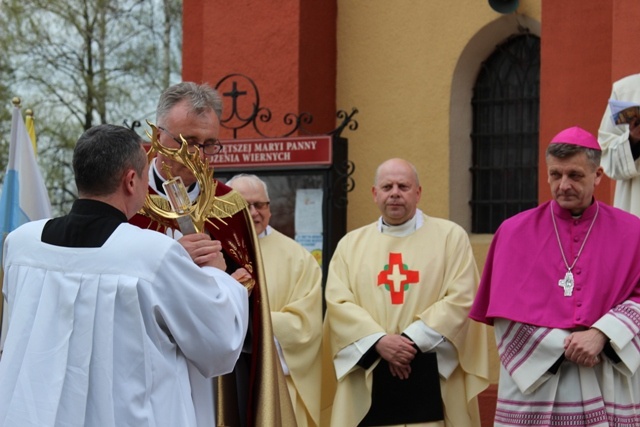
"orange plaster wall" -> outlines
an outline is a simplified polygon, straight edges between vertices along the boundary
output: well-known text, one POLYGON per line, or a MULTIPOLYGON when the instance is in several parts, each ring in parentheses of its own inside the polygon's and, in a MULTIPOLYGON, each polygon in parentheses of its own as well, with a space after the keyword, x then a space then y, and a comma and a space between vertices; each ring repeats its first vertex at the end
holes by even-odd
MULTIPOLYGON (((544 154, 550 140, 562 129, 576 125, 582 127, 596 135, 611 90, 612 72, 613 2, 597 0, 542 1, 540 117, 540 126, 539 201, 543 202, 551 198, 546 173, 544 154)), ((613 199, 613 182, 606 178, 596 189, 596 198, 611 204, 613 199)))
MULTIPOLYGON (((260 105, 271 109, 272 119, 261 127, 267 135, 281 134, 292 127, 284 124, 284 116, 288 113, 298 114, 308 111, 313 117, 313 123, 307 127, 314 133, 325 133, 335 128, 336 22, 337 5, 333 2, 306 2, 299 0, 265 0, 258 2, 240 2, 217 0, 183 0, 183 79, 215 85, 222 77, 234 73, 240 73, 253 79, 260 93, 260 105)), ((255 133, 243 132, 238 137, 256 137, 255 133)), ((230 131, 222 131, 221 138, 231 138, 230 131)))

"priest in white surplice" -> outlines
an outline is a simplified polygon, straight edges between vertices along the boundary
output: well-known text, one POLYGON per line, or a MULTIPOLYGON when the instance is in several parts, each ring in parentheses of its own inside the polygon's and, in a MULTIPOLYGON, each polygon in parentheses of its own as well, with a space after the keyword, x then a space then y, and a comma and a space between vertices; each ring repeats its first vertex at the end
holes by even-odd
POLYGON ((416 208, 422 192, 415 167, 403 159, 390 159, 378 167, 373 188, 373 198, 381 213, 379 221, 348 233, 339 243, 330 263, 325 295, 331 354, 337 377, 337 384, 330 425, 350 427, 409 424, 424 426, 472 427, 480 425, 477 396, 488 384, 488 360, 487 337, 485 327, 470 321, 467 316, 476 292, 478 273, 468 237, 465 231, 453 222, 426 215, 416 208))
MULTIPOLYGON (((605 174, 616 181, 614 200, 614 206, 640 216, 640 121, 633 121, 628 124, 617 125, 613 122, 610 108, 607 104, 598 133, 598 141, 602 150, 602 166, 605 174)), ((610 99, 614 100, 640 104, 640 74, 634 74, 621 79, 613 83, 610 99)))
POLYGON ((74 151, 73 166, 80 198, 75 201, 70 214, 59 218, 28 223, 8 235, 3 252, 4 281, 3 292, 7 308, 2 337, 3 352, 0 361, 0 426, 40 427, 45 426, 196 426, 196 421, 187 369, 188 360, 207 378, 231 372, 241 351, 248 324, 247 290, 224 272, 225 262, 221 255, 219 242, 211 241, 199 268, 180 244, 165 235, 130 225, 126 222, 143 204, 148 189, 148 163, 139 136, 130 129, 111 125, 99 125, 81 135, 74 151))

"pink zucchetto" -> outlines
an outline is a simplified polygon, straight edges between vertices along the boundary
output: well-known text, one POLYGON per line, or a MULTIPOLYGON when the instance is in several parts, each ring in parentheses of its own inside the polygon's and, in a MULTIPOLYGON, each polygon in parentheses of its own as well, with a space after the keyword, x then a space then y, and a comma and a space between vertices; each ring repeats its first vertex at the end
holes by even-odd
POLYGON ((596 138, 590 133, 579 127, 575 126, 564 130, 559 133, 552 139, 551 144, 558 143, 563 143, 576 145, 595 150, 601 151, 601 148, 596 138))

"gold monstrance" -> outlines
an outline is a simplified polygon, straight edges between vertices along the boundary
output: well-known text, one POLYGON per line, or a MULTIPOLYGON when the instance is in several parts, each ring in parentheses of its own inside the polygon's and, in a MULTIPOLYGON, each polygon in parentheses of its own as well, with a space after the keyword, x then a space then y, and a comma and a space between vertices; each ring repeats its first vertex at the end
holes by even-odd
MULTIPOLYGON (((217 229, 220 229, 211 219, 219 220, 224 226, 229 225, 221 218, 228 218, 241 211, 248 206, 245 200, 235 192, 225 195, 224 198, 215 196, 217 183, 213 178, 214 169, 208 162, 200 157, 199 150, 192 150, 180 134, 181 146, 177 148, 166 147, 159 143, 158 136, 158 128, 153 124, 147 122, 152 129, 151 136, 147 133, 151 140, 151 146, 147 154, 149 165, 158 153, 180 163, 189 169, 199 184, 200 192, 195 201, 191 204, 180 178, 171 176, 168 164, 159 165, 168 178, 163 186, 167 192, 170 200, 156 194, 148 194, 140 213, 158 224, 158 231, 162 226, 174 229, 178 228, 185 234, 192 232, 206 232, 204 223, 208 223, 217 229), (184 233, 185 228, 192 229, 184 233), (186 222, 190 223, 185 227, 186 222)), ((248 249, 243 240, 235 233, 231 233, 231 237, 226 239, 223 244, 242 267, 253 275, 254 271, 248 249)), ((241 282, 250 292, 256 282, 252 277, 241 282)))
MULTIPOLYGON (((158 134, 158 129, 154 124, 147 122, 152 130, 150 137, 151 141, 151 147, 147 153, 147 157, 150 164, 158 153, 182 164, 192 172, 201 190, 194 203, 181 205, 180 209, 176 210, 167 199, 159 195, 149 193, 141 210, 144 215, 166 227, 175 228, 181 219, 187 216, 191 219, 196 232, 203 232, 206 221, 217 228, 215 224, 208 219, 212 217, 217 219, 226 224, 220 217, 229 215, 221 208, 216 203, 231 203, 215 197, 217 183, 213 179, 213 167, 200 157, 198 150, 190 150, 186 141, 180 136, 182 143, 179 148, 172 148, 166 147, 159 143, 158 134)), ((174 180, 167 165, 161 165, 162 169, 168 176, 168 181, 174 180)))

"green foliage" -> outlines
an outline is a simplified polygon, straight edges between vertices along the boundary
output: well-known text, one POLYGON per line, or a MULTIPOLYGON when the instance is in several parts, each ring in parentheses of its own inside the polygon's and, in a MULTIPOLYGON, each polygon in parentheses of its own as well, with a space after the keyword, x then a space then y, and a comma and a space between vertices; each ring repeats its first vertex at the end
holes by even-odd
POLYGON ((3 52, 0 61, 0 98, 6 100, 0 111, 0 173, 4 174, 8 150, 11 120, 12 97, 20 96, 23 109, 30 108, 34 111, 39 161, 56 215, 66 212, 77 195, 71 168, 72 151, 76 140, 84 130, 101 123, 127 124, 153 117, 155 104, 162 89, 180 79, 181 31, 181 0, 36 0, 4 0, 0 9, 0 48, 3 52))

